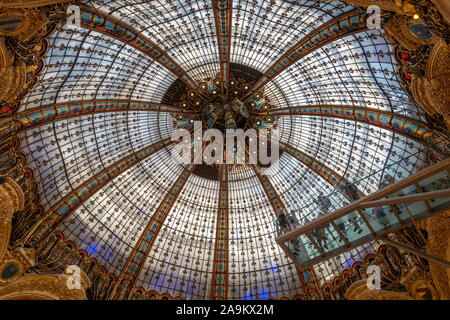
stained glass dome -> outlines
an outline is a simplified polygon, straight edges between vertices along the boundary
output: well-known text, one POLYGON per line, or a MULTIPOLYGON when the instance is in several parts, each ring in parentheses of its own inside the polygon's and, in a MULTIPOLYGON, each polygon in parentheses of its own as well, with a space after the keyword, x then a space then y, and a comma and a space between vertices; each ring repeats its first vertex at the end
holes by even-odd
MULTIPOLYGON (((222 295, 229 299, 266 299, 303 293, 303 287, 296 267, 275 241, 277 234, 276 218, 280 207, 300 219, 317 219, 318 199, 325 196, 330 200, 330 210, 341 208, 346 198, 330 179, 330 173, 354 184, 366 195, 375 192, 386 175, 398 179, 408 176, 423 160, 424 146, 413 130, 384 119, 394 114, 400 121, 423 121, 423 115, 404 88, 392 46, 386 39, 383 28, 370 30, 360 25, 366 11, 339 1, 235 1, 186 0, 126 1, 81 1, 81 25, 60 25, 50 34, 43 70, 36 85, 23 97, 19 112, 28 114, 27 122, 40 121, 51 114, 53 121, 40 124, 20 133, 21 146, 32 168, 45 211, 56 215, 55 228, 119 277, 136 286, 190 299, 208 299, 213 295, 222 295), (223 112, 231 112, 237 128, 275 121, 280 131, 280 170, 262 178, 257 165, 222 166, 184 165, 174 161, 170 155, 176 145, 170 142, 171 132, 177 123, 203 117, 214 127, 234 127, 230 124, 216 125, 217 121, 226 121, 223 112), (219 102, 211 98, 214 90, 223 96, 219 102), (212 116, 219 108, 222 113, 217 119, 212 116)), ((314 267, 319 281, 329 281, 354 258, 371 251, 371 243, 314 267)))

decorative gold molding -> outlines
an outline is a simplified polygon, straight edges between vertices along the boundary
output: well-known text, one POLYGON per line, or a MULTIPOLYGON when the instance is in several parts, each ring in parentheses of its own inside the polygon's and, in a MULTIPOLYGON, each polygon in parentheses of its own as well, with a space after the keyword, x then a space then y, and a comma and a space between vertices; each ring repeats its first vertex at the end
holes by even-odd
POLYGON ((450 2, 447 0, 431 0, 439 11, 444 19, 449 25, 450 23, 450 2))
POLYGON ((0 7, 7 8, 31 8, 43 6, 60 3, 68 2, 71 0, 0 0, 0 7))
POLYGON ((416 300, 416 299, 404 293, 395 292, 389 291, 382 291, 372 290, 367 287, 367 280, 363 279, 356 282, 351 285, 346 292, 344 296, 348 300, 416 300))
POLYGON ((24 274, 26 270, 34 266, 35 264, 35 249, 26 249, 21 247, 5 254, 3 261, 0 261, 0 274, 2 275, 4 270, 8 268, 8 267, 12 267, 16 269, 14 275, 7 278, 0 277, 0 286, 5 285, 14 281, 19 278, 24 274))
POLYGON ((13 20, 17 19, 22 21, 22 24, 15 29, 9 31, 4 29, 0 29, 0 36, 12 36, 16 37, 19 41, 24 42, 35 36, 38 31, 44 26, 48 23, 48 20, 42 12, 37 9, 4 9, 0 11, 0 18, 8 19, 13 20))
POLYGON ((8 247, 11 233, 12 226, 11 222, 13 214, 19 210, 23 210, 24 206, 24 196, 22 191, 20 187, 12 178, 7 177, 5 178, 0 178, 4 180, 2 184, 0 180, 0 184, 0 253, 0 261, 2 261, 8 247))
POLYGON ((434 46, 430 54, 426 68, 426 72, 425 76, 412 75, 412 78, 410 87, 415 99, 428 114, 433 115, 437 113, 443 116, 447 126, 447 128, 450 128, 450 83, 448 80, 450 76, 450 50, 449 45, 445 43, 445 41, 441 39, 434 46))
POLYGON ((398 1, 394 0, 343 0, 345 3, 358 6, 367 7, 372 5, 376 5, 380 7, 383 10, 387 11, 391 11, 399 13, 404 13, 403 9, 399 6, 397 4, 398 1))
POLYGON ((23 62, 19 62, 19 65, 10 67, 0 73, 0 87, 4 89, 0 93, 0 101, 5 101, 11 103, 13 103, 17 97, 24 88, 26 83, 26 67, 23 62))
POLYGON ((411 32, 409 28, 414 25, 419 23, 411 17, 407 15, 396 15, 385 24, 384 28, 389 38, 390 36, 393 40, 401 44, 402 46, 411 51, 416 49, 420 46, 426 45, 430 45, 436 42, 438 39, 434 36, 429 39, 421 39, 417 37, 411 32))
POLYGON ((64 273, 59 275, 29 275, 20 278, 3 287, 0 287, 0 300, 20 300, 24 299, 43 300, 87 300, 85 290, 92 284, 85 273, 81 271, 81 289, 69 289, 67 283, 72 274, 67 268, 64 273))
MULTIPOLYGON (((427 253, 434 255, 444 260, 450 261, 450 210, 442 214, 427 219, 428 243, 427 253)), ((430 263, 430 269, 434 283, 439 294, 441 300, 450 300, 450 271, 444 267, 431 262, 430 263)))

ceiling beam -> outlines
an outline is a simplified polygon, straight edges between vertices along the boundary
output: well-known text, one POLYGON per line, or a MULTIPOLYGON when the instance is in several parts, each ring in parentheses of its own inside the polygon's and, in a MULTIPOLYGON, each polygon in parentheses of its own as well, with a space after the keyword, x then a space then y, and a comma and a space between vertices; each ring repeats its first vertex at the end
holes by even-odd
POLYGON ((261 116, 285 116, 302 115, 327 117, 353 120, 359 122, 365 123, 385 129, 402 135, 413 140, 420 142, 425 142, 431 140, 435 143, 439 143, 441 134, 432 129, 429 125, 424 122, 408 117, 394 113, 371 108, 350 106, 328 105, 307 105, 303 106, 297 106, 275 109, 265 112, 258 112, 254 115, 261 116))
POLYGON ((97 9, 86 6, 80 6, 81 20, 81 27, 96 31, 112 37, 137 49, 153 59, 157 61, 178 77, 192 90, 200 97, 204 97, 196 83, 187 73, 182 67, 177 64, 165 51, 138 31, 125 23, 97 9))
POLYGON ((197 111, 187 110, 180 108, 163 104, 143 101, 131 100, 89 100, 85 101, 78 101, 55 104, 32 109, 18 113, 8 120, 0 123, 0 141, 18 132, 25 131, 31 128, 40 126, 60 120, 67 119, 84 115, 101 113, 114 112, 144 111, 149 112, 164 112, 182 114, 197 114, 197 111))
POLYGON ((230 59, 231 37, 232 15, 232 0, 212 0, 216 28, 216 32, 218 40, 219 56, 220 68, 221 72, 222 90, 225 90, 228 94, 228 86, 230 78, 230 59))
POLYGON ((139 239, 120 274, 117 287, 113 295, 113 299, 118 300, 126 300, 138 277, 153 245, 156 238, 170 211, 188 179, 191 175, 196 165, 192 164, 188 164, 184 169, 172 186, 154 213, 150 221, 144 230, 139 239))
POLYGON ((47 212, 45 216, 32 228, 24 240, 32 239, 39 243, 79 207, 93 195, 107 184, 124 172, 141 162, 145 159, 170 145, 174 143, 168 138, 157 142, 126 157, 109 166, 86 181, 69 193, 47 212))
POLYGON ((311 53, 321 47, 343 37, 367 30, 366 21, 366 10, 355 9, 338 16, 332 20, 328 21, 307 35, 285 53, 269 68, 246 94, 241 100, 245 101, 251 97, 256 92, 262 88, 270 81, 280 73, 294 64, 300 59, 311 53))
POLYGON ((226 300, 228 296, 228 250, 229 228, 229 222, 228 217, 229 211, 228 202, 229 198, 228 185, 228 164, 224 164, 219 166, 219 174, 220 180, 217 218, 216 237, 213 266, 212 284, 211 291, 211 299, 216 300, 226 300))

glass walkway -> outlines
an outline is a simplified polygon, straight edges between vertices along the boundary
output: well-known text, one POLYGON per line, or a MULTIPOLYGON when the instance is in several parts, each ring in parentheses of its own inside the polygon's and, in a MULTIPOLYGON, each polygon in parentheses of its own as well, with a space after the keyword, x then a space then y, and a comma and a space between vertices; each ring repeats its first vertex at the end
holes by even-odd
POLYGON ((450 158, 429 167, 405 179, 390 185, 375 193, 358 200, 336 211, 309 223, 296 228, 291 226, 288 231, 277 238, 277 242, 283 249, 287 255, 291 257, 298 267, 303 269, 329 259, 342 253, 374 240, 382 240, 391 232, 412 224, 417 221, 442 212, 450 208, 450 158))

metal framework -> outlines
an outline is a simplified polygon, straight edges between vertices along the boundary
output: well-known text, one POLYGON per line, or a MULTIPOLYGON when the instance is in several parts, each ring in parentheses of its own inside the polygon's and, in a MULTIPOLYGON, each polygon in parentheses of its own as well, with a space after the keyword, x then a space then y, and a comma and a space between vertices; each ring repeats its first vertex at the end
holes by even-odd
POLYGON ((154 59, 164 66, 183 81, 187 86, 196 92, 198 96, 202 97, 203 96, 196 83, 168 54, 153 42, 145 37, 136 30, 122 22, 96 9, 85 6, 81 6, 81 26, 104 34, 115 38, 141 51, 154 59))
POLYGON ((195 114, 199 112, 153 102, 129 100, 93 100, 91 101, 76 101, 51 105, 24 111, 14 116, 11 124, 7 121, 0 123, 0 138, 12 135, 31 128, 40 126, 57 121, 89 114, 112 112, 146 111, 151 112, 164 112, 182 114, 195 114))
POLYGON ((288 144, 280 141, 279 144, 280 149, 286 152, 293 157, 301 162, 306 166, 312 170, 332 185, 335 186, 345 187, 349 183, 346 179, 324 164, 318 161, 312 157, 288 144))
POLYGON ((272 79, 303 57, 323 46, 338 39, 355 33, 367 30, 366 19, 367 13, 362 10, 356 9, 349 12, 342 14, 335 18, 325 23, 320 27, 315 30, 301 40, 290 49, 271 66, 241 100, 246 100, 263 87, 272 79))
POLYGON ((129 294, 135 283, 142 269, 144 263, 167 216, 183 188, 186 182, 192 173, 196 165, 192 164, 186 166, 169 191, 153 215, 127 261, 119 277, 119 289, 114 292, 113 298, 121 300, 129 294))
POLYGON ((220 64, 222 85, 222 89, 229 93, 227 91, 230 78, 230 57, 231 37, 232 15, 232 0, 212 0, 216 26, 216 30, 219 49, 219 58, 220 64))
MULTIPOLYGON (((259 167, 256 165, 251 165, 254 172, 261 184, 272 206, 277 217, 287 212, 285 207, 278 194, 270 181, 267 176, 261 174, 259 167)), ((300 280, 304 288, 307 295, 311 294, 311 289, 315 289, 318 294, 320 291, 320 287, 317 282, 317 277, 314 272, 313 268, 305 269, 297 268, 297 272, 300 280)))
POLYGON ((228 201, 229 197, 228 192, 228 164, 220 165, 219 175, 220 179, 218 207, 217 214, 216 241, 215 245, 213 275, 211 293, 211 298, 214 300, 226 300, 228 296, 227 292, 228 290, 228 234, 229 230, 228 225, 229 224, 228 217, 228 201))
POLYGON ((317 106, 302 106, 274 109, 267 112, 259 112, 254 114, 260 116, 282 116, 303 115, 328 117, 353 120, 365 123, 379 127, 401 134, 406 137, 410 138, 417 141, 424 142, 432 139, 434 140, 439 133, 432 129, 424 122, 390 112, 369 108, 350 106, 327 105, 317 106))
POLYGON ((151 145, 118 161, 112 165, 108 167, 89 179, 67 195, 54 206, 38 224, 33 230, 37 230, 33 236, 38 241, 44 238, 47 234, 53 230, 89 198, 108 183, 126 170, 159 151, 174 143, 168 138, 151 145))

